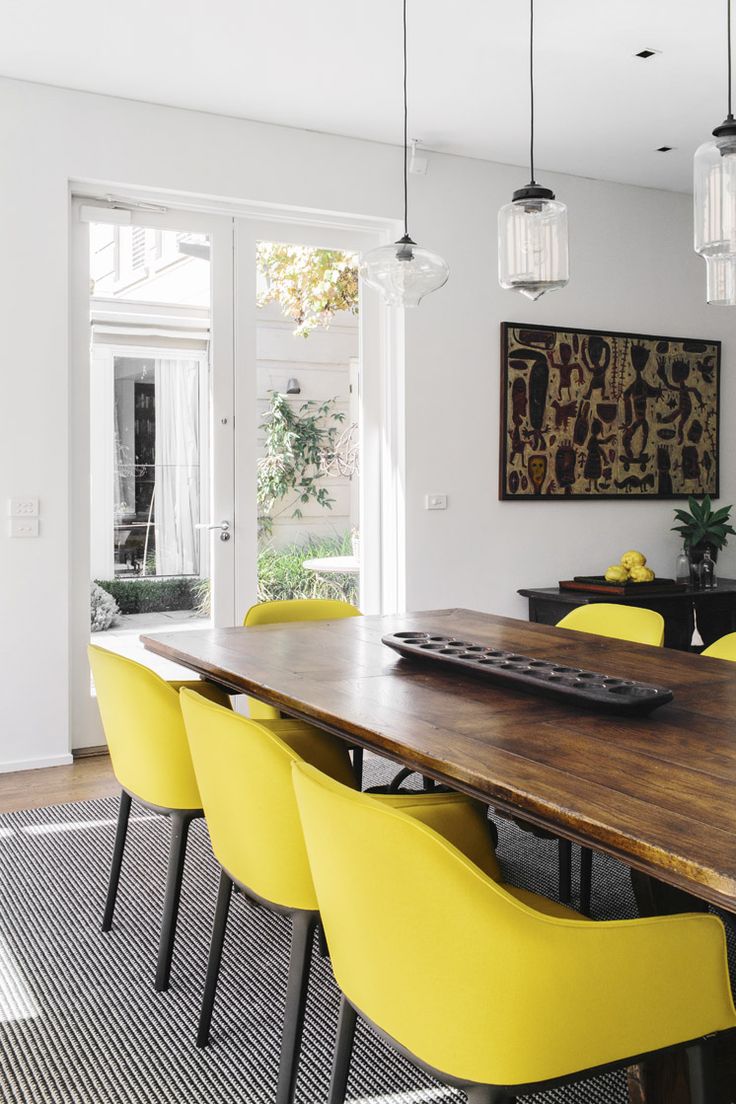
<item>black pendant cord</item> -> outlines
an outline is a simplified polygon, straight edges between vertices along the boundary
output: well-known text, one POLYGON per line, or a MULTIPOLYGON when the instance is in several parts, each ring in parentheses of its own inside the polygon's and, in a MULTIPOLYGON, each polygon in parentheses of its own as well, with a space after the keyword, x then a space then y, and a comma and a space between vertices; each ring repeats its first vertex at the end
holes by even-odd
POLYGON ((530 102, 530 143, 529 150, 530 172, 530 181, 525 187, 515 190, 512 197, 513 202, 545 201, 555 199, 554 193, 548 188, 538 185, 535 178, 535 161, 534 157, 535 141, 535 95, 534 72, 534 0, 529 0, 529 80, 530 102))
POLYGON ((731 27, 731 0, 726 0, 727 4, 727 54, 728 62, 727 66, 728 96, 728 120, 733 119, 732 106, 732 50, 731 27))
POLYGON ((727 105, 728 113, 725 120, 713 130, 713 135, 717 138, 728 138, 731 143, 736 135, 736 121, 733 115, 732 92, 732 15, 731 10, 732 0, 726 0, 727 10, 726 24, 727 28, 727 105))
POLYGON ((404 227, 405 237, 408 239, 408 113, 407 74, 407 0, 403 0, 403 88, 404 110, 404 227))
POLYGON ((534 0, 530 0, 530 44, 529 55, 530 77, 530 184, 535 185, 534 156, 534 48, 534 0))

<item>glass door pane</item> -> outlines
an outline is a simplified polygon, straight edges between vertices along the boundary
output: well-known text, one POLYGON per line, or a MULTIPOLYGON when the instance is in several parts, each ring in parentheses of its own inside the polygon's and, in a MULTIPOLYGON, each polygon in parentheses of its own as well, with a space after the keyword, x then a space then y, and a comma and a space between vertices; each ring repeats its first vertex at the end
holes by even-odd
POLYGON ((329 597, 360 605, 360 450, 359 293, 356 252, 299 243, 259 239, 256 244, 256 334, 257 410, 258 600, 329 597))
POLYGON ((201 579, 201 533, 198 529, 203 493, 200 454, 201 422, 204 414, 200 402, 207 362, 190 357, 182 357, 174 349, 169 357, 113 356, 114 403, 114 458, 113 462, 114 496, 114 575, 115 579, 158 578, 196 579, 208 585, 209 579, 201 579))

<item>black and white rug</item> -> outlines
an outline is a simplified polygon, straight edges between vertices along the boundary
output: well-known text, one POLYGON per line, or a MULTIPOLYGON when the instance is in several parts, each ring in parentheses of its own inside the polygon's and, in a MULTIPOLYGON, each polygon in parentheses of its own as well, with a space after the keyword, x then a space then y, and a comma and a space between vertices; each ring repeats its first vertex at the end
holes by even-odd
MULTIPOLYGON (((117 811, 116 799, 104 799, 0 816, 0 1101, 7 1104, 270 1104, 274 1095, 289 944, 287 922, 234 897, 209 1049, 200 1052, 194 1044, 218 875, 203 821, 196 822, 190 836, 170 992, 156 995, 152 986, 163 891, 168 835, 167 821, 134 804, 113 932, 102 936, 100 924, 117 811)), ((349 1085, 350 1104, 453 1104, 465 1097, 428 1079, 360 1025, 349 1085)), ((326 1099, 339 997, 327 962, 315 956, 296 1104, 316 1104, 326 1099)), ((499 820, 499 852, 506 879, 553 896, 556 882, 556 844, 534 838, 499 820)), ((635 907, 625 869, 614 861, 595 856, 593 910, 597 918, 634 916, 635 907)), ((620 1073, 536 1098, 550 1104, 626 1104, 625 1077, 620 1073)), ((396 768, 369 756, 367 784, 386 782, 396 768)))

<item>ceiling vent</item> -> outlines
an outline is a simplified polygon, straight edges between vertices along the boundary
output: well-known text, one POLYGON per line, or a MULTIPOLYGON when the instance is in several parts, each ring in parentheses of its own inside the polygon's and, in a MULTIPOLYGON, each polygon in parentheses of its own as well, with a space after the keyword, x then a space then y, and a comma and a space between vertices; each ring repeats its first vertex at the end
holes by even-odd
POLYGON ((657 152, 665 153, 671 151, 676 148, 666 145, 661 146, 657 148, 657 152))
POLYGON ((661 51, 649 48, 645 48, 640 51, 636 52, 634 56, 643 60, 647 60, 661 53, 661 51))

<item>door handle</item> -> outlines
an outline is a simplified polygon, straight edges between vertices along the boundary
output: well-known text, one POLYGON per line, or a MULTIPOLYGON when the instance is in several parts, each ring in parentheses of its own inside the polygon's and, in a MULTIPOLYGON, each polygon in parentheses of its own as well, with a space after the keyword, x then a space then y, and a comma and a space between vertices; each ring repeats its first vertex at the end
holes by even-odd
POLYGON ((220 541, 229 541, 231 536, 230 529, 230 523, 228 520, 224 520, 218 523, 199 523, 195 524, 195 529, 202 530, 220 530, 220 541))

